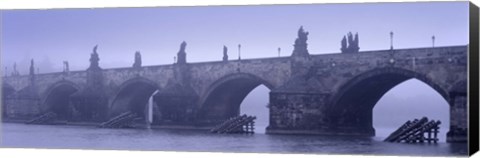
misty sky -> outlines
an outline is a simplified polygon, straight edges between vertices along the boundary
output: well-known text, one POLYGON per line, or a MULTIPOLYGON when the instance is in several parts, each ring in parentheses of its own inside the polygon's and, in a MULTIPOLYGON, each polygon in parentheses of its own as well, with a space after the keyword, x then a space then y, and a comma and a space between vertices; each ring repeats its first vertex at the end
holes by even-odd
MULTIPOLYGON (((28 72, 29 62, 33 57, 41 73, 62 71, 62 61, 69 61, 71 70, 85 70, 89 64, 88 59, 93 47, 97 44, 101 68, 128 67, 132 65, 135 51, 141 51, 143 65, 151 65, 172 64, 181 42, 185 40, 188 44, 186 49, 188 62, 217 61, 222 59, 222 48, 225 44, 229 49, 230 59, 237 58, 237 45, 242 44, 242 59, 248 58, 277 57, 277 48, 282 47, 281 57, 291 55, 298 28, 302 25, 309 33, 308 48, 311 54, 336 53, 340 51, 340 39, 350 31, 359 34, 360 51, 371 50, 390 49, 390 31, 394 32, 394 48, 430 47, 432 34, 436 37, 435 46, 468 45, 468 2, 428 2, 426 3, 385 3, 351 4, 291 5, 188 7, 81 9, 27 10, 1 10, 1 53, 2 71, 7 67, 7 74, 11 73, 13 63, 17 62, 17 68, 22 75, 28 72)), ((395 88, 384 96, 378 104, 387 104, 374 108, 374 119, 381 116, 389 117, 388 109, 399 100, 407 100, 404 110, 408 108, 415 99, 423 100, 417 96, 426 96, 436 101, 430 103, 424 97, 421 107, 442 107, 448 117, 448 105, 434 90, 417 80, 411 80, 395 88), (386 106, 385 112, 376 112, 386 106)), ((260 87, 250 93, 244 103, 255 104, 265 109, 268 99, 268 88, 260 87)), ((408 115, 407 120, 418 116, 408 115)), ((406 118, 399 118, 400 122, 405 122, 406 118)))

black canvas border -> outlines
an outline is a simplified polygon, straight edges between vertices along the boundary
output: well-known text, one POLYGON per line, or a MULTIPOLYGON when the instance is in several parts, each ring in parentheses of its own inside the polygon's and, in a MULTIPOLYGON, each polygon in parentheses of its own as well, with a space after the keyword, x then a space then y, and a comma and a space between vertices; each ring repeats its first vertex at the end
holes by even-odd
POLYGON ((470 1, 469 10, 469 73, 469 93, 468 91, 469 97, 469 138, 468 142, 469 146, 469 155, 473 155, 475 153, 479 150, 479 8, 474 4, 470 1))

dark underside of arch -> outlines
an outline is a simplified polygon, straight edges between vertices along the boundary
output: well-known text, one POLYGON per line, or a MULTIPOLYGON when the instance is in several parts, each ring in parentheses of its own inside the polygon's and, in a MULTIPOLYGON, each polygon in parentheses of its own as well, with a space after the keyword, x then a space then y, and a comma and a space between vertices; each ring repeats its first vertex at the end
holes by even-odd
POLYGON ((235 78, 222 83, 214 88, 209 94, 201 107, 199 114, 199 117, 204 120, 218 121, 227 119, 231 117, 238 116, 240 113, 240 105, 244 99, 251 91, 262 83, 261 81, 256 79, 250 78, 235 78))
POLYGON ((329 113, 332 115, 333 120, 331 120, 334 125, 339 125, 365 127, 372 127, 372 111, 375 104, 379 101, 382 96, 392 88, 401 83, 411 78, 400 75, 394 74, 386 74, 365 79, 355 84, 348 88, 333 107, 329 113))
POLYGON ((121 89, 112 104, 109 117, 113 117, 125 112, 133 112, 139 117, 145 118, 147 105, 148 101, 150 97, 158 88, 148 83, 140 82, 135 82, 129 84, 121 89))
POLYGON ((48 112, 53 112, 57 114, 57 119, 62 120, 67 120, 71 118, 73 110, 73 106, 70 105, 70 95, 71 95, 77 91, 78 91, 78 89, 71 85, 66 84, 62 84, 52 89, 46 99, 43 107, 42 110, 43 113, 48 112))
POLYGON ((345 86, 340 89, 342 89, 339 94, 330 105, 332 105, 327 113, 330 117, 330 124, 332 128, 344 128, 344 130, 356 130, 368 133, 374 136, 374 131, 372 123, 372 112, 374 107, 384 94, 399 84, 407 80, 414 78, 418 79, 433 88, 437 92, 442 95, 445 100, 447 101, 445 94, 438 86, 427 79, 415 74, 407 72, 380 71, 372 73, 356 78, 345 86))

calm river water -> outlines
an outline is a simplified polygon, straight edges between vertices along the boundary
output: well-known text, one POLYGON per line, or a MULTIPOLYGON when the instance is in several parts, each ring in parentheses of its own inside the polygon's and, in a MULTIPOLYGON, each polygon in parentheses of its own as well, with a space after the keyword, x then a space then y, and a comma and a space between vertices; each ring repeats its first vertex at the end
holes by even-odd
POLYGON ((176 151, 197 151, 220 152, 245 152, 268 153, 308 153, 331 154, 351 154, 374 155, 396 155, 461 156, 467 154, 467 144, 450 144, 446 143, 432 144, 416 144, 388 143, 382 142, 383 138, 377 137, 313 136, 283 135, 275 135, 255 134, 251 135, 233 134, 211 134, 206 131, 196 130, 140 129, 102 129, 94 127, 80 126, 29 125, 12 123, 3 123, 0 143, 2 147, 27 148, 100 149, 143 150, 176 151))

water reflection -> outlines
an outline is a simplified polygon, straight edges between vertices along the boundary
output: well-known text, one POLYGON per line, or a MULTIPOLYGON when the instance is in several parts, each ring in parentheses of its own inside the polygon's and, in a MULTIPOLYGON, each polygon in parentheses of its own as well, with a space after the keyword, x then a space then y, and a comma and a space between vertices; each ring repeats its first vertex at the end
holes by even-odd
POLYGON ((388 155, 413 155, 440 156, 463 155, 467 154, 467 148, 466 144, 448 144, 444 143, 434 144, 417 144, 387 143, 380 141, 384 138, 374 137, 321 136, 275 135, 256 134, 252 135, 232 134, 211 134, 206 131, 192 130, 143 129, 101 129, 93 127, 59 126, 33 125, 16 124, 4 123, 2 129, 2 136, 1 147, 53 148, 99 149, 148 150, 183 151, 237 152, 292 153, 340 154, 388 155))

